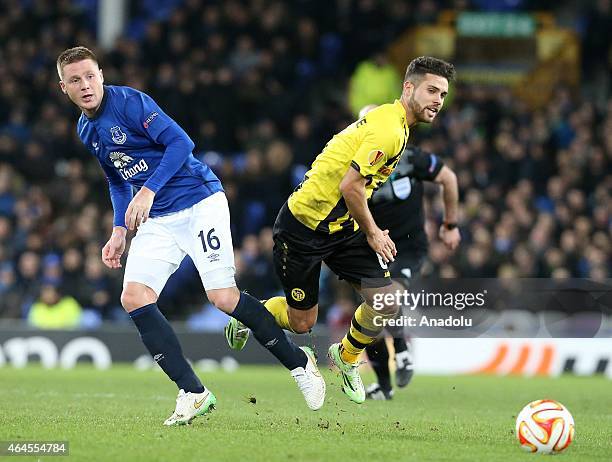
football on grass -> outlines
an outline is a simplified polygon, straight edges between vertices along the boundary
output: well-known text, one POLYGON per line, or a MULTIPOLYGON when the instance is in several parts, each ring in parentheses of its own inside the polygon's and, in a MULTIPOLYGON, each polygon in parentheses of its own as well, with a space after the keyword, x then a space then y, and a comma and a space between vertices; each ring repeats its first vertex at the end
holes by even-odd
POLYGON ((536 453, 549 454, 561 452, 569 446, 573 439, 575 429, 573 417, 565 406, 555 400, 545 399, 531 402, 522 409, 516 420, 516 434, 522 448, 529 452, 536 453))

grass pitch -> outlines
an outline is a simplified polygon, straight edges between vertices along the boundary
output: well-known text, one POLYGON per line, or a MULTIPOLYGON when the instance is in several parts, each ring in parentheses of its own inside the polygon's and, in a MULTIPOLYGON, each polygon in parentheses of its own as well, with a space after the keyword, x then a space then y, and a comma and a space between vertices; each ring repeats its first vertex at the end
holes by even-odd
MULTIPOLYGON (((558 379, 490 377, 434 377, 416 376, 408 388, 399 391, 392 402, 367 402, 360 406, 352 403, 339 391, 340 381, 332 371, 324 370, 328 389, 325 407, 319 412, 309 411, 290 375, 281 367, 242 367, 236 372, 199 373, 200 377, 218 398, 218 409, 210 415, 196 419, 191 426, 165 428, 161 423, 173 411, 176 389, 161 372, 136 370, 129 366, 116 366, 106 372, 83 367, 68 371, 58 370, 0 368, 0 440, 69 440, 70 460, 101 461, 308 461, 533 461, 545 456, 523 453, 514 436, 515 415, 531 400, 549 397, 564 403, 574 415, 577 438, 565 452, 554 458, 565 461, 612 461, 612 381, 601 377, 588 378, 566 377, 558 379)), ((61 457, 40 457, 39 460, 62 461, 61 457)), ((365 373, 365 383, 369 383, 374 375, 365 373)), ((30 456, 18 460, 37 460, 30 456)))

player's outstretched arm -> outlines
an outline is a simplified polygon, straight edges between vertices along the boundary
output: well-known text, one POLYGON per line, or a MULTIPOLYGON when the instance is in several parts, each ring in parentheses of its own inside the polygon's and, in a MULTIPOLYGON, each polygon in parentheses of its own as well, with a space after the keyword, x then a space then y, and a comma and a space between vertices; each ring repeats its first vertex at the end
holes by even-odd
POLYGON ((396 248, 394 243, 389 236, 389 231, 380 229, 376 224, 367 204, 365 184, 366 186, 366 179, 356 170, 352 167, 350 167, 340 183, 340 191, 346 203, 350 214, 355 219, 366 236, 369 244, 372 249, 381 256, 386 263, 393 261, 396 254, 396 248))
POLYGON ((434 181, 442 186, 444 209, 444 222, 440 228, 439 237, 450 250, 455 251, 461 240, 460 232, 457 226, 458 214, 458 184, 456 175, 449 167, 444 166, 437 175, 434 181))
POLYGON ((108 267, 112 269, 121 268, 122 266, 120 260, 125 250, 127 229, 122 226, 115 226, 111 235, 108 241, 102 249, 102 262, 108 267))

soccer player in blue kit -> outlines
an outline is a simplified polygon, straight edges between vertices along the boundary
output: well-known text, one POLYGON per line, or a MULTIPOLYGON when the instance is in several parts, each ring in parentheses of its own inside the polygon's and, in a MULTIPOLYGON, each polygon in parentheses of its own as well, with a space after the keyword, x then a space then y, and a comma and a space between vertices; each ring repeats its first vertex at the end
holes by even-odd
POLYGON ((122 268, 120 260, 125 249, 127 231, 137 229, 127 257, 121 303, 132 319, 144 344, 156 362, 179 389, 175 410, 163 425, 185 424, 214 408, 217 399, 200 381, 184 356, 179 342, 171 326, 158 308, 156 302, 169 277, 178 267, 185 256, 189 254, 197 268, 209 299, 215 306, 246 325, 260 344, 266 348, 290 371, 310 408, 317 411, 324 403, 325 383, 318 369, 312 351, 305 347, 299 348, 287 338, 270 313, 257 299, 237 289, 234 278, 235 271, 228 204, 221 183, 207 165, 197 160, 192 153, 194 144, 187 134, 146 94, 128 87, 103 85, 103 75, 96 57, 89 49, 80 46, 62 51, 57 60, 60 88, 82 112, 77 125, 78 136, 90 152, 97 158, 107 178, 114 212, 114 225, 112 234, 102 250, 102 259, 107 268, 122 268), (132 187, 139 189, 134 196, 132 187))

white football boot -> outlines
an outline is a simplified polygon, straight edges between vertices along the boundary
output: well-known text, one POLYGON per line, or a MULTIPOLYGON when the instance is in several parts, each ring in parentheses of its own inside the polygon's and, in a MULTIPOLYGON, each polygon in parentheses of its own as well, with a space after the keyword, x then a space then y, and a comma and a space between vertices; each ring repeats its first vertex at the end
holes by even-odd
POLYGON ((215 394, 206 389, 201 393, 185 392, 182 388, 179 392, 176 401, 176 408, 172 415, 164 421, 164 426, 183 425, 189 424, 192 420, 198 416, 203 415, 215 409, 216 399, 215 394))
POLYGON ((307 347, 300 347, 308 357, 308 361, 305 368, 299 367, 290 371, 304 397, 308 406, 312 410, 318 410, 323 406, 325 397, 326 389, 325 382, 317 366, 315 356, 311 348, 307 347))

